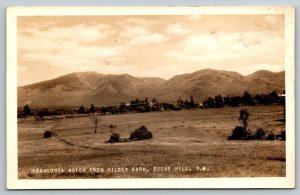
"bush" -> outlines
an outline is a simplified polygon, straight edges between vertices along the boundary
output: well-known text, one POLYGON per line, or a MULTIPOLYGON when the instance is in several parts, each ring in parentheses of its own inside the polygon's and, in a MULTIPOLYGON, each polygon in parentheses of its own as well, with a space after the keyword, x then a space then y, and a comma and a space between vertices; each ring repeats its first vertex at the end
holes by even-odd
POLYGON ((132 140, 141 140, 150 139, 154 136, 152 136, 152 132, 148 131, 148 130, 144 125, 142 126, 141 127, 136 129, 136 130, 132 132, 129 139, 132 140))
POLYGON ((228 140, 248 140, 252 138, 251 132, 246 130, 245 129, 244 127, 240 126, 236 126, 233 130, 231 135, 228 138, 228 140))
POLYGON ((259 140, 264 139, 266 135, 266 131, 262 128, 258 128, 254 134, 254 139, 259 140))
POLYGON ((115 125, 111 124, 110 126, 109 124, 109 128, 118 128, 117 125, 115 125))
POLYGON ((275 140, 275 136, 276 137, 274 133, 272 132, 274 131, 271 131, 267 133, 266 140, 275 140))
POLYGON ((286 141, 286 131, 284 130, 283 131, 282 130, 280 134, 281 136, 281 141, 286 141))
POLYGON ((48 130, 47 129, 44 133, 44 138, 48 138, 53 136, 54 134, 54 133, 48 130))
POLYGON ((32 112, 28 104, 27 103, 24 107, 23 112, 24 117, 25 116, 32 115, 32 112))
POLYGON ((112 133, 109 140, 108 141, 109 143, 113 143, 121 141, 120 140, 120 135, 116 133, 112 133))
POLYGON ((287 131, 283 130, 278 134, 276 134, 275 139, 278 140, 282 141, 286 141, 286 132, 287 131))

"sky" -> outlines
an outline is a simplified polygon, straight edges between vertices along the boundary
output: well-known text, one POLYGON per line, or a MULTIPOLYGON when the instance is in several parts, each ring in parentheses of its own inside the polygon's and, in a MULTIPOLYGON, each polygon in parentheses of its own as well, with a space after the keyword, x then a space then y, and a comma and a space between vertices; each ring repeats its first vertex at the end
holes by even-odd
POLYGON ((247 75, 262 69, 276 72, 284 70, 284 15, 168 15, 136 16, 19 16, 17 24, 18 72, 18 86, 25 85, 51 79, 73 72, 95 71, 104 74, 128 74, 141 77, 159 77, 167 79, 179 74, 188 73, 207 68, 234 71, 247 75))

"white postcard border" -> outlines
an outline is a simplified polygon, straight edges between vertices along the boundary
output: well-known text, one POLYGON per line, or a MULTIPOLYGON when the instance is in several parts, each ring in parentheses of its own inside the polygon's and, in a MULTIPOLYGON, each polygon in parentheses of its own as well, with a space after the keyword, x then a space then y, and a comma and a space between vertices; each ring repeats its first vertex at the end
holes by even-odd
POLYGON ((137 189, 170 188, 295 188, 295 9, 289 6, 283 7, 276 6, 270 7, 258 7, 250 6, 244 7, 236 6, 234 7, 11 7, 7 9, 7 70, 6 97, 7 101, 6 105, 7 127, 6 133, 7 137, 7 189, 96 189, 137 189), (286 146, 286 177, 270 177, 248 178, 186 178, 128 179, 18 179, 18 160, 17 123, 17 22, 17 16, 51 16, 55 15, 59 16, 76 15, 191 15, 193 14, 232 14, 285 14, 285 69, 286 107, 286 133, 287 131, 286 146))

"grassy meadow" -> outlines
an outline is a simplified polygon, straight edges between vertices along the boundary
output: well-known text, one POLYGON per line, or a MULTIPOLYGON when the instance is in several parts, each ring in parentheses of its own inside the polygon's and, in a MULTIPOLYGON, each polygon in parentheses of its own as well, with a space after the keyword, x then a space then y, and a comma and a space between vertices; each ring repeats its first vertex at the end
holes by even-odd
MULTIPOLYGON (((206 177, 262 177, 285 176, 285 141, 230 141, 226 139, 231 133, 233 128, 239 124, 238 118, 240 108, 228 107, 216 109, 205 109, 159 112, 140 113, 99 116, 97 133, 94 133, 94 124, 88 116, 84 117, 59 119, 54 120, 36 121, 32 118, 18 120, 18 159, 19 179, 30 178, 131 178, 206 177), (144 124, 153 134, 153 138, 149 140, 114 143, 105 143, 113 132, 120 134, 121 138, 128 138, 131 132, 144 124), (52 130, 56 135, 49 138, 42 138, 45 130, 52 130)), ((285 128, 285 123, 278 121, 283 115, 283 106, 275 105, 271 106, 264 106, 246 107, 250 114, 249 121, 249 128, 253 131, 260 127, 278 133, 285 128)))

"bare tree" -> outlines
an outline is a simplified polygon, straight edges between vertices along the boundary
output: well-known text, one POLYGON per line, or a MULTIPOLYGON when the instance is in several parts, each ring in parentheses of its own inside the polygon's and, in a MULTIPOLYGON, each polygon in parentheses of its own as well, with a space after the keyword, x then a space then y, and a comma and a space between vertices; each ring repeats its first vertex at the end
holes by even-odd
POLYGON ((94 133, 98 133, 97 132, 98 121, 101 121, 97 119, 99 118, 98 117, 98 116, 94 114, 96 113, 91 113, 89 116, 89 117, 92 121, 94 124, 94 133))

